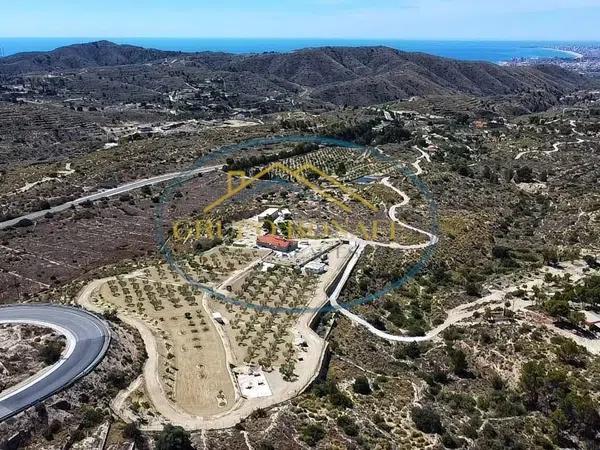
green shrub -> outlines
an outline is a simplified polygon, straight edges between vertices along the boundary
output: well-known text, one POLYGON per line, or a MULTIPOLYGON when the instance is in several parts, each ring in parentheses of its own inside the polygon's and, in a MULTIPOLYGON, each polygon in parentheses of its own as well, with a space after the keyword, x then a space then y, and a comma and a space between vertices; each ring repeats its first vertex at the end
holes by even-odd
POLYGON ((311 446, 315 445, 325 437, 325 431, 323 427, 319 424, 311 424, 306 425, 302 431, 301 439, 306 443, 311 446))
POLYGON ((81 410, 82 416, 82 428, 91 428, 96 426, 100 424, 104 420, 105 414, 103 410, 99 408, 95 408, 88 406, 83 406, 81 410))
POLYGON ((412 337, 419 336, 424 336, 425 334, 425 330, 424 328, 421 324, 415 323, 411 324, 410 324, 407 330, 407 334, 412 337))
POLYGON ((459 440, 448 432, 446 432, 441 436, 441 441, 444 446, 449 449, 453 449, 458 448, 461 444, 459 440))
POLYGON ((362 376, 356 378, 353 384, 353 391, 356 393, 364 395, 369 395, 373 392, 372 391, 369 381, 366 377, 362 376))
POLYGON ((141 435, 141 433, 137 426, 137 424, 133 423, 127 423, 123 429, 122 434, 124 438, 128 439, 137 440, 141 435))
POLYGON ((467 294, 468 295, 477 297, 481 295, 481 289, 482 289, 480 284, 473 282, 467 282, 465 285, 465 290, 467 294))
POLYGON ((339 390, 329 395, 329 399, 332 405, 338 407, 351 409, 354 406, 352 400, 345 394, 339 390))
POLYGON ((346 435, 354 437, 358 435, 359 431, 359 428, 354 419, 348 416, 342 415, 337 418, 336 422, 342 429, 346 435))
POLYGON ((468 368, 468 364, 467 362, 466 355, 463 350, 459 349, 449 348, 448 351, 451 360, 453 372, 457 375, 461 375, 466 373, 468 368))
POLYGON ((58 420, 52 420, 42 434, 45 439, 49 441, 51 441, 54 439, 54 435, 61 431, 62 425, 62 423, 58 420))
POLYGON ((449 326, 442 334, 444 340, 449 341, 454 341, 458 340, 461 336, 461 331, 455 326, 449 326))
POLYGON ((40 356, 43 360, 46 365, 52 365, 59 361, 63 351, 64 345, 63 341, 58 341, 54 340, 48 342, 41 347, 39 351, 40 356))
POLYGON ((413 407, 411 410, 411 417, 417 429, 428 434, 442 434, 444 431, 439 415, 434 410, 429 408, 413 407))
POLYGON ((194 448, 191 443, 190 434, 181 427, 177 427, 167 424, 156 440, 156 450, 193 450, 194 448))

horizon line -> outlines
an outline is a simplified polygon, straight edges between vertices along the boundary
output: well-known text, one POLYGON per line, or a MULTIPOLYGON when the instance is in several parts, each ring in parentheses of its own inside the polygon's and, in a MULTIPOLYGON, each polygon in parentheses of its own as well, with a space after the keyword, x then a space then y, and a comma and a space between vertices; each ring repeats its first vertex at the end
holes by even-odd
POLYGON ((182 39, 215 40, 293 40, 354 41, 417 41, 440 42, 600 42, 600 38, 594 39, 545 39, 541 38, 517 39, 489 38, 407 38, 385 37, 245 37, 225 36, 221 37, 217 36, 0 36, 0 39, 80 39, 84 40, 89 39, 93 41, 117 39, 119 40, 128 39, 182 39))

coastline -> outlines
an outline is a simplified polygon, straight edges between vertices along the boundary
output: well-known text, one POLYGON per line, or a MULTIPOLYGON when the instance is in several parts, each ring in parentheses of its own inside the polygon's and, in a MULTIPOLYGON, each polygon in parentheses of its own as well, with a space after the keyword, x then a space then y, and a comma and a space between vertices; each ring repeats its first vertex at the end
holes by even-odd
POLYGON ((570 50, 563 49, 559 48, 545 48, 543 49, 558 51, 565 54, 573 57, 573 59, 583 59, 584 55, 580 53, 570 50))
MULTIPOLYGON (((525 57, 521 58, 521 62, 534 62, 538 60, 563 60, 574 61, 586 58, 583 54, 570 50, 552 47, 539 47, 540 50, 546 50, 555 52, 559 52, 563 55, 558 56, 546 57, 525 57)), ((512 60, 504 60, 498 61, 495 63, 502 66, 508 66, 514 64, 518 61, 512 60)))
POLYGON ((250 54, 266 52, 288 53, 300 49, 327 46, 365 46, 382 45, 402 51, 426 53, 447 58, 477 61, 481 60, 496 63, 522 58, 527 59, 538 58, 542 59, 563 57, 567 58, 580 59, 584 55, 568 50, 564 50, 558 47, 569 47, 569 42, 497 41, 454 41, 383 39, 336 39, 302 38, 294 39, 252 38, 248 39, 234 38, 112 38, 108 37, 98 38, 14 38, 0 37, 0 56, 10 56, 19 53, 37 51, 50 51, 65 46, 101 40, 109 40, 118 44, 126 44, 169 51, 179 51, 189 53, 204 51, 221 52, 237 54, 250 54))

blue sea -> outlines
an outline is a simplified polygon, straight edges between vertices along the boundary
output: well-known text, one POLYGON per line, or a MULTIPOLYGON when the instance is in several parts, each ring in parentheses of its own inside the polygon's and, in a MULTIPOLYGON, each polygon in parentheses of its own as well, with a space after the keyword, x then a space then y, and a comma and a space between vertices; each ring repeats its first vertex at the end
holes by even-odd
POLYGON ((505 61, 522 58, 547 58, 551 57, 574 58, 573 54, 555 49, 569 44, 568 42, 518 41, 439 41, 417 40, 383 40, 371 39, 367 40, 347 39, 297 39, 251 38, 247 39, 233 38, 4 38, 0 37, 0 55, 8 56, 19 52, 48 51, 62 46, 105 39, 116 43, 133 45, 164 50, 191 52, 207 51, 237 53, 287 52, 308 47, 331 46, 363 46, 382 45, 405 51, 422 52, 445 57, 464 60, 481 60, 499 63, 505 61))

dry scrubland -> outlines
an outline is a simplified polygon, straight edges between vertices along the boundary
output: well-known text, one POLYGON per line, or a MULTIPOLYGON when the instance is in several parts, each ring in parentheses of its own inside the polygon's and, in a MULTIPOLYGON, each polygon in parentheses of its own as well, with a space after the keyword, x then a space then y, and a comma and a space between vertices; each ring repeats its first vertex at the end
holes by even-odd
MULTIPOLYGON (((547 263, 548 250, 598 249, 598 193, 599 93, 582 89, 583 78, 551 66, 513 71, 470 63, 462 65, 421 55, 400 55, 385 49, 332 49, 245 57, 176 57, 154 64, 65 70, 60 78, 9 72, 0 81, 5 115, 0 152, 2 216, 10 217, 76 196, 144 177, 181 169, 219 145, 274 134, 324 134, 372 145, 416 173, 429 186, 439 206, 441 237, 434 259, 409 285, 378 301, 354 310, 390 333, 422 334, 446 318, 446 311, 479 298, 501 277, 525 275, 547 263), (481 97, 448 93, 456 70, 476 76, 459 90, 495 96, 481 97), (163 128, 169 121, 197 119, 197 127, 182 126, 170 135, 140 132, 144 127, 163 128), (223 130, 219 125, 233 114, 263 125, 223 130), (331 105, 366 105, 409 96, 410 100, 363 108, 338 108, 331 105), (348 61, 360 62, 362 74, 341 70, 348 61), (403 82, 390 85, 407 66, 418 64, 419 75, 410 67, 403 82), (134 120, 140 133, 118 137, 134 120), (390 68, 376 84, 364 82, 390 68), (106 140, 118 142, 118 147, 102 149, 106 140), (314 68, 320 78, 333 81, 314 84, 314 68), (24 163, 36 160, 42 164, 24 168, 24 163), (86 97, 69 103, 81 91, 86 97)), ((333 355, 325 379, 292 400, 257 412, 232 429, 197 433, 192 437, 197 448, 318 449, 474 448, 597 448, 598 412, 598 360, 534 320, 536 315, 501 306, 457 326, 428 344, 402 345, 381 340, 344 318, 337 319, 328 339, 333 355), (533 366, 538 384, 532 392, 522 378, 533 366)), ((114 199, 85 205, 0 234, 0 301, 71 301, 74 295, 64 286, 131 270, 119 264, 125 260, 144 267, 154 255, 153 220, 160 185, 114 199)), ((193 357, 195 381, 210 355, 205 346, 218 338, 197 294, 179 291, 178 280, 153 268, 136 280, 124 277, 102 290, 102 305, 116 306, 152 327, 162 343, 160 367, 175 399, 181 390, 182 368, 193 357)), ((12 422, 0 424, 0 437, 23 430, 31 433, 30 448, 63 448, 93 432, 108 414, 108 402, 140 373, 144 356, 137 332, 114 321, 115 339, 103 364, 81 382, 12 422)), ((420 254, 369 247, 349 279, 340 302, 375 292, 406 272, 420 254)), ((228 206, 226 217, 232 221, 250 217, 267 204, 287 202, 298 209, 298 216, 325 221, 337 215, 327 202, 286 186, 272 189, 273 196, 251 200, 250 189, 228 206)), ((295 167, 309 162, 347 179, 377 170, 359 155, 352 161, 345 149, 322 149, 287 162, 295 167)), ((223 173, 196 178, 181 194, 175 217, 185 217, 223 191, 223 173)), ((391 180, 411 201, 397 210, 397 219, 426 230, 426 205, 404 179, 391 180)), ((266 313, 238 349, 235 337, 232 346, 243 361, 256 340, 256 359, 264 357, 278 330, 265 330, 266 313), (269 345, 259 349, 258 332, 269 345)), ((219 304, 234 337, 245 330, 255 311, 235 324, 237 311, 219 304)), ((389 206, 400 201, 387 189, 373 183, 361 192, 389 206)), ((150 421, 152 409, 141 389, 134 391, 131 405, 150 421)), ((227 268, 198 275, 224 289, 227 268)), ((205 398, 210 406, 219 409, 218 391, 205 398)), ((372 218, 368 210, 360 210, 350 220, 372 218)), ((233 157, 260 156, 261 152, 243 151, 233 157)), ((329 329, 329 314, 318 329, 329 329)), ((561 332, 580 338, 569 328, 561 332)), ((547 302, 539 300, 538 315, 547 302)), ((289 336, 279 346, 285 352, 289 336)))
MULTIPOLYGON (((122 323, 115 322, 111 324, 112 338, 107 355, 94 371, 66 390, 55 395, 33 408, 29 409, 13 419, 0 423, 0 448, 4 445, 8 437, 16 437, 21 440, 20 448, 43 450, 68 447, 77 442, 83 441, 86 436, 96 434, 99 426, 111 418, 109 401, 130 384, 140 372, 146 357, 141 339, 134 329, 126 326, 122 323)), ((32 349, 21 348, 18 356, 31 355, 32 349)), ((93 447, 82 442, 79 448, 87 450, 93 447)), ((48 335, 47 330, 43 329, 41 335, 48 335)))
POLYGON ((30 325, 12 325, 0 324, 0 393, 10 387, 14 386, 35 374, 45 367, 53 364, 59 359, 66 342, 64 337, 51 329, 30 325))

